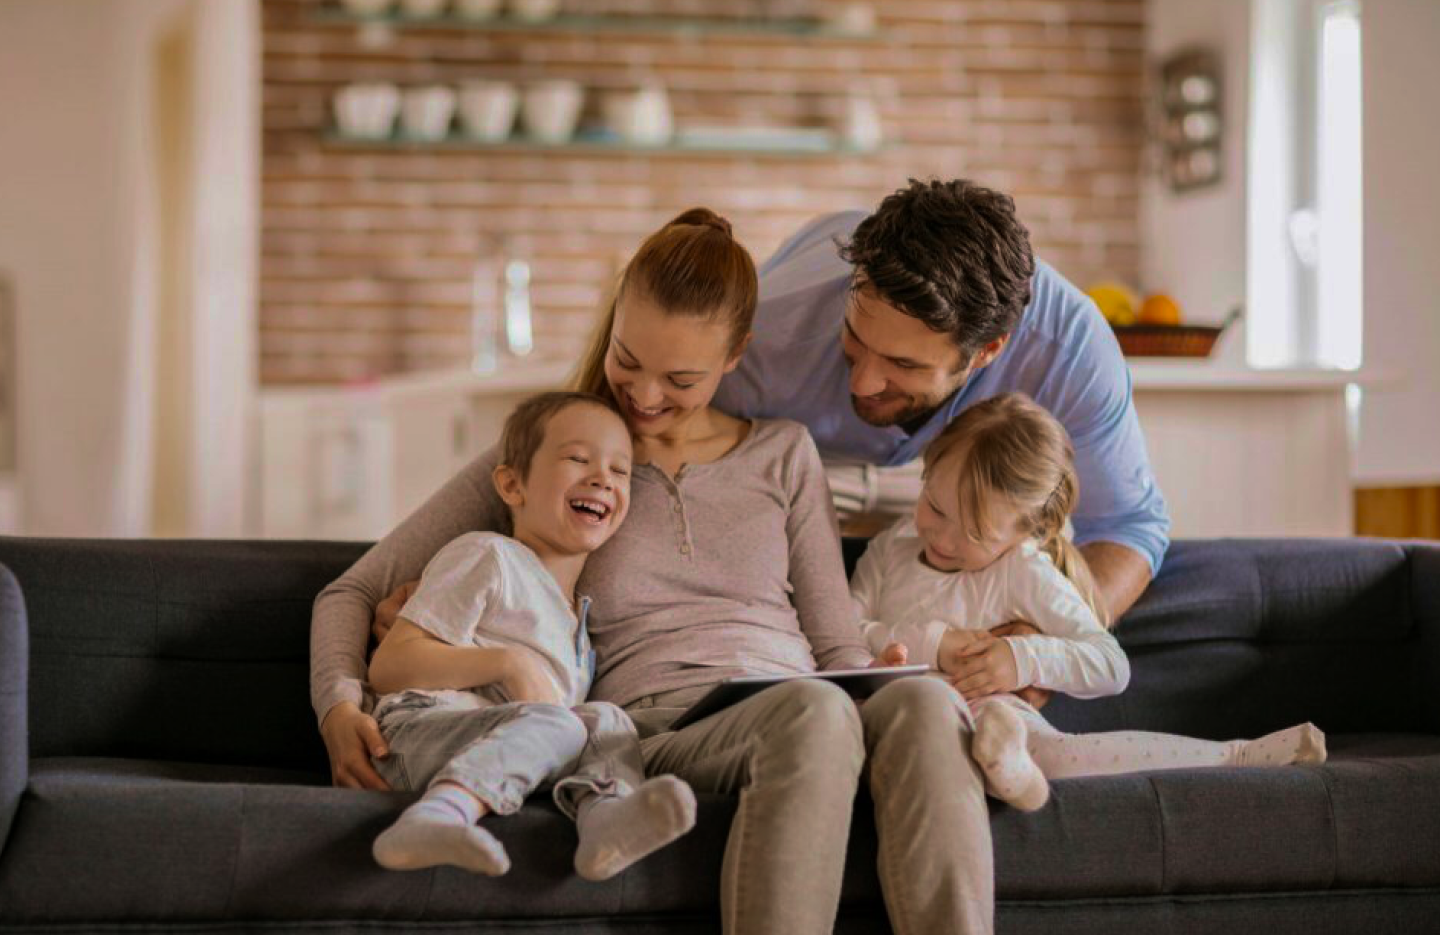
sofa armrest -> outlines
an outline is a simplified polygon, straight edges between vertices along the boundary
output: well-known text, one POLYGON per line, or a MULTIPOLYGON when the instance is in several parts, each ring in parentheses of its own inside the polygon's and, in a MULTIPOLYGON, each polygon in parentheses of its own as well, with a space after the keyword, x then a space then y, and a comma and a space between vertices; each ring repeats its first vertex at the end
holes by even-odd
POLYGON ((1411 567, 1412 609, 1414 623, 1419 632, 1419 649, 1415 674, 1415 695, 1423 709, 1425 724, 1431 732, 1440 733, 1440 543, 1416 543, 1409 546, 1411 567))
POLYGON ((27 616, 21 590, 13 574, 4 565, 0 565, 0 854, 3 850, 20 798, 28 782, 28 673, 29 661, 27 616))

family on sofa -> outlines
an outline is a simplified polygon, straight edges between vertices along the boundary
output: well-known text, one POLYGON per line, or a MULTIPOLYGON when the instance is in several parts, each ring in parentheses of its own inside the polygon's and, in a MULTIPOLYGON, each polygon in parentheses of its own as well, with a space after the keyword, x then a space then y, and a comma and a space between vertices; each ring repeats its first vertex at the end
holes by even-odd
POLYGON ((722 217, 693 208, 647 238, 626 267, 572 391, 537 396, 512 414, 499 445, 461 473, 319 595, 312 625, 311 694, 337 785, 425 792, 373 844, 375 860, 397 871, 448 864, 495 876, 509 870, 509 855, 478 819, 513 812, 542 784, 578 828, 574 868, 585 879, 606 880, 685 834, 695 823, 695 792, 739 794, 722 868, 720 906, 727 932, 830 932, 837 917, 853 801, 863 777, 874 801, 879 876, 892 929, 903 933, 992 931, 995 881, 986 793, 1026 811, 1044 806, 1050 779, 1180 767, 1322 763, 1326 738, 1306 723, 1254 740, 1214 741, 1135 731, 1063 734, 1039 712, 1051 691, 1089 699, 1123 692, 1130 666, 1107 626, 1134 603, 1158 568, 1168 542, 1165 504, 1150 472, 1122 356, 1088 299, 1034 257, 1010 198, 961 179, 909 183, 870 214, 823 217, 787 241, 759 272, 722 217), (821 454, 884 465, 924 459, 925 485, 915 511, 874 540, 848 583, 821 454), (677 730, 671 724, 714 685, 733 677, 891 666, 924 663, 936 674, 893 680, 860 705, 824 679, 792 678, 677 730))

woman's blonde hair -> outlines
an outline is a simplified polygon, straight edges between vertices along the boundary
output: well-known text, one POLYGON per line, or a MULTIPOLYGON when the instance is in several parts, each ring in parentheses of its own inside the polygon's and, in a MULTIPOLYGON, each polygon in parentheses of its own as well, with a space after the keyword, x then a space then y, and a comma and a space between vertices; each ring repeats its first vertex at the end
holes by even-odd
POLYGON ((604 367, 613 329, 617 303, 627 294, 639 295, 667 313, 727 324, 731 334, 731 353, 739 351, 751 329, 758 300, 758 278, 752 256, 733 236, 729 221, 705 207, 688 209, 647 238, 622 270, 577 371, 570 382, 570 390, 592 394, 613 402, 604 367))
POLYGON ((1063 426, 1052 415, 1021 392, 992 397, 963 411, 927 446, 923 458, 927 476, 942 459, 960 457, 958 503, 972 540, 980 541, 997 532, 988 504, 998 497, 1013 505, 1023 529, 1075 585, 1103 625, 1109 626, 1108 615, 1100 601, 1095 581, 1083 556, 1064 534, 1064 528, 1080 497, 1072 443, 1063 426))

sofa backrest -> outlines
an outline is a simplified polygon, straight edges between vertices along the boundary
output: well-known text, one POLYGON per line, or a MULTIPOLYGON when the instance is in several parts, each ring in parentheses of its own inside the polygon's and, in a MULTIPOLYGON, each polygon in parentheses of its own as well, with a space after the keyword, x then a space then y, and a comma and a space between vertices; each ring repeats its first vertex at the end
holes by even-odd
POLYGON ((11 568, 23 593, 30 624, 30 735, 32 756, 112 756, 280 766, 329 773, 308 693, 309 620, 314 596, 362 554, 366 545, 337 543, 0 539, 0 562, 11 568))
MULTIPOLYGON (((328 770, 308 694, 309 621, 314 596, 361 555, 367 545, 348 543, 0 539, 0 563, 10 567, 23 592, 30 634, 30 748, 33 756, 116 756, 328 770)), ((1159 576, 1116 631, 1132 659, 1132 686, 1118 698, 1080 702, 1058 696, 1045 711, 1062 730, 1152 729, 1215 737, 1253 735, 1306 718, 1331 731, 1440 729, 1440 547, 1360 540, 1222 541, 1175 542, 1159 576)), ((864 543, 848 540, 845 551, 852 565, 864 543)))

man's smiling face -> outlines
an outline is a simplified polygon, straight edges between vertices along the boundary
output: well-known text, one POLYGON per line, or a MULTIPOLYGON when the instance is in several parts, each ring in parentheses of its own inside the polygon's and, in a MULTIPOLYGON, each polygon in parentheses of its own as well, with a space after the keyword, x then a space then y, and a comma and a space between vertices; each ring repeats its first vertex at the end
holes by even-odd
POLYGON ((1003 348, 1008 337, 992 342, 969 360, 948 336, 932 330, 920 321, 886 303, 873 288, 861 282, 851 289, 841 333, 842 350, 850 368, 850 391, 854 411, 864 422, 882 427, 919 421, 938 409, 967 380, 971 372, 990 363, 1003 348))

